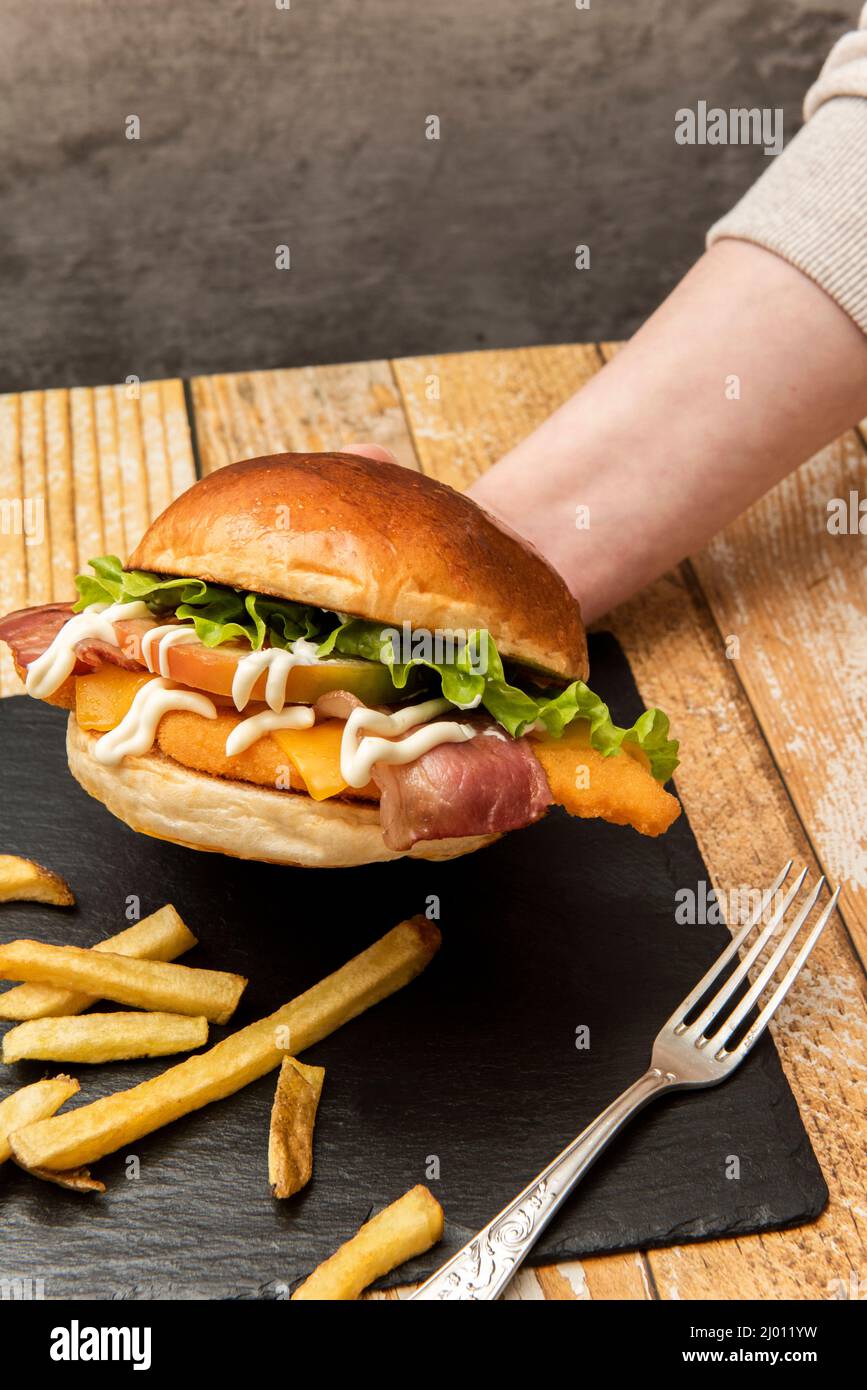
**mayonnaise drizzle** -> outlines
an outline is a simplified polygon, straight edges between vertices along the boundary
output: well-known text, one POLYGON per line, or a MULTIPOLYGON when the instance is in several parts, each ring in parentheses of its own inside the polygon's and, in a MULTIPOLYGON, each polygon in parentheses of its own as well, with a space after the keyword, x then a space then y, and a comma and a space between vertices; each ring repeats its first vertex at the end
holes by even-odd
POLYGON ((467 741, 475 735, 472 727, 451 721, 441 721, 395 742, 391 741, 419 724, 424 724, 452 707, 448 700, 440 698, 400 710, 390 715, 363 707, 356 708, 350 714, 342 737, 340 758, 341 776, 348 785, 358 788, 365 787, 370 780, 373 766, 378 762, 403 765, 412 762, 440 744, 467 741), (362 736, 369 729, 376 737, 362 736))
POLYGON ((217 713, 214 703, 203 694, 179 687, 164 677, 158 677, 147 683, 137 692, 127 713, 118 725, 98 739, 94 749, 95 759, 104 765, 117 766, 126 755, 141 755, 149 751, 153 744, 159 723, 163 716, 170 711, 189 711, 213 720, 217 713))
POLYGON ((241 711, 246 707, 256 682, 263 671, 268 670, 265 692, 265 701, 274 713, 281 711, 286 701, 286 686, 290 671, 297 665, 318 665, 317 649, 315 644, 300 638, 295 641, 292 651, 272 647, 252 652, 239 661, 233 677, 232 696, 236 708, 241 711))
POLYGON ((95 603, 89 605, 80 613, 73 616, 62 626, 44 652, 28 666, 25 683, 27 693, 37 698, 45 698, 53 694, 72 672, 76 661, 75 646, 83 640, 94 639, 117 645, 113 624, 118 620, 149 617, 149 610, 144 602, 135 602, 113 604, 95 603))
MULTIPOLYGON (((401 735, 454 707, 446 699, 435 699, 387 714, 361 706, 350 713, 341 742, 341 774, 348 785, 358 788, 368 785, 374 763, 408 764, 439 744, 466 741, 475 736, 472 726, 444 720, 400 739, 401 735)), ((116 766, 128 755, 142 755, 152 748, 162 715, 172 711, 193 712, 210 719, 218 717, 215 705, 205 694, 178 686, 168 677, 168 652, 176 644, 198 641, 193 628, 175 623, 151 628, 141 639, 142 661, 153 672, 154 643, 159 642, 156 656, 160 674, 139 689, 121 723, 97 740, 93 755, 103 765, 116 766)), ((316 717, 310 706, 296 705, 284 710, 288 676, 295 665, 312 665, 318 662, 315 644, 299 638, 291 651, 273 647, 250 653, 239 661, 233 677, 232 699, 239 712, 246 708, 259 675, 267 670, 265 697, 269 709, 239 722, 226 741, 226 755, 235 757, 272 730, 311 727, 316 717)), ((25 683, 27 692, 39 699, 52 695, 76 666, 75 646, 83 640, 96 639, 117 645, 114 622, 152 616, 144 601, 112 604, 94 603, 66 621, 43 654, 29 665, 25 683)))
POLYGON ((264 711, 243 720, 233 729, 226 740, 225 751, 227 756, 232 757, 245 751, 263 736, 276 730, 310 728, 314 723, 314 712, 310 707, 298 705, 278 712, 272 711, 264 711))
POLYGON ((154 627, 146 632, 141 639, 141 651, 142 659, 148 670, 155 672, 153 644, 158 641, 159 645, 156 657, 158 664, 158 673, 165 678, 170 678, 168 654, 173 646, 182 644, 197 643, 198 639, 192 626, 186 626, 176 623, 154 627))

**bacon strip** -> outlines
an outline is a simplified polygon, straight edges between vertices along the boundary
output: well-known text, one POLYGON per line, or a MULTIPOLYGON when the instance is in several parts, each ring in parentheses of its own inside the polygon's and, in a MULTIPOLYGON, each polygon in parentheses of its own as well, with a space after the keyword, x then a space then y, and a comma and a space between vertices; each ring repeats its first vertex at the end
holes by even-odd
POLYGON ((142 661, 124 653, 121 648, 98 639, 88 639, 78 643, 75 648, 76 660, 73 675, 96 671, 106 663, 128 670, 137 670, 146 669, 142 661))
MULTIPOLYGON (((9 645, 16 665, 24 670, 46 650, 62 627, 73 615, 73 603, 54 603, 20 610, 0 619, 0 639, 9 645)), ((121 648, 97 639, 84 639, 75 646, 76 662, 72 674, 79 675, 94 672, 107 663, 127 669, 144 669, 142 661, 126 654, 121 648)))
POLYGON ((408 765, 374 764, 372 775, 381 792, 380 814, 385 844, 393 850, 406 851, 417 841, 499 833, 529 825, 540 818, 554 802, 543 769, 525 740, 485 734, 484 729, 497 729, 491 721, 473 720, 477 735, 466 743, 438 745, 408 765))
POLYGON ((17 665, 27 667, 47 648, 62 626, 73 616, 71 603, 55 603, 19 610, 0 619, 0 639, 8 644, 17 665))

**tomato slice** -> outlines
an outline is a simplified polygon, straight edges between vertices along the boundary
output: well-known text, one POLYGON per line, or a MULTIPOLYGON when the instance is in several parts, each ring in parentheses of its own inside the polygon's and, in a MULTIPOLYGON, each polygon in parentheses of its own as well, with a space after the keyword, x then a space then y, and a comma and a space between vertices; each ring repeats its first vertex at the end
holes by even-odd
MULTIPOLYGON (((288 676, 286 686, 286 702, 312 704, 321 695, 334 690, 347 690, 369 705, 394 703, 404 697, 406 692, 397 690, 386 666, 366 660, 338 657, 325 659, 313 665, 293 667, 288 676)), ((226 643, 214 648, 208 648, 199 643, 177 644, 168 649, 168 672, 171 678, 181 683, 213 694, 231 697, 233 680, 239 661, 250 653, 250 647, 242 643, 226 643)), ((119 646, 140 658, 141 637, 153 624, 142 621, 125 621, 116 625, 119 646)), ((264 701, 267 672, 263 672, 254 685, 249 703, 264 701)), ((152 645, 152 665, 158 668, 158 642, 152 645)))

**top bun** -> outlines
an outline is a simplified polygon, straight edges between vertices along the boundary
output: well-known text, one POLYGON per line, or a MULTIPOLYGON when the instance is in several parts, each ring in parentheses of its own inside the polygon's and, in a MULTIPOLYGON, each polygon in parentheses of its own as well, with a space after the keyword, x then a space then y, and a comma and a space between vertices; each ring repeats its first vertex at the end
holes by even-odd
POLYGON ((392 625, 434 630, 483 628, 489 630, 502 656, 566 680, 585 679, 588 671, 586 641, 579 606, 556 571, 530 546, 453 488, 401 466, 341 453, 287 453, 242 461, 215 471, 184 492, 150 525, 127 565, 173 576, 190 576, 392 625))

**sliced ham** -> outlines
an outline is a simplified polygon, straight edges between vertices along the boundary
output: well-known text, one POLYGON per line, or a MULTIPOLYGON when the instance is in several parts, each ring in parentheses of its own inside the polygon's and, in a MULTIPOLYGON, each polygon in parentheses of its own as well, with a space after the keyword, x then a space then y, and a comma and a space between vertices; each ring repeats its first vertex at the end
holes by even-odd
POLYGON ((483 730, 494 727, 491 723, 473 720, 478 735, 466 743, 441 744, 407 765, 375 764, 372 777, 381 791, 380 814, 385 843, 391 850, 406 851, 417 841, 499 833, 526 826, 539 819, 554 802, 544 772, 525 740, 486 736, 483 730))
MULTIPOLYGON (((408 850, 416 841, 498 833, 528 825, 540 818, 554 802, 543 770, 527 742, 509 737, 492 720, 477 716, 470 719, 477 736, 465 743, 441 744, 407 765, 374 764, 371 778, 380 791, 380 817, 386 846, 397 851, 408 850)), ((345 719, 364 703, 348 691, 332 691, 318 698, 314 706, 317 719, 345 719)))
MULTIPOLYGON (((0 639, 8 644, 17 666, 25 669, 46 650, 62 627, 73 615, 73 605, 69 603, 54 603, 20 610, 0 619, 0 639)), ((125 648, 96 639, 84 639, 75 646, 76 662, 72 674, 79 675, 94 672, 107 663, 127 669, 144 669, 144 664, 140 658, 126 653, 140 650, 140 632, 136 642, 130 645, 128 629, 145 628, 153 624, 143 621, 137 624, 124 622, 117 624, 125 648)))

